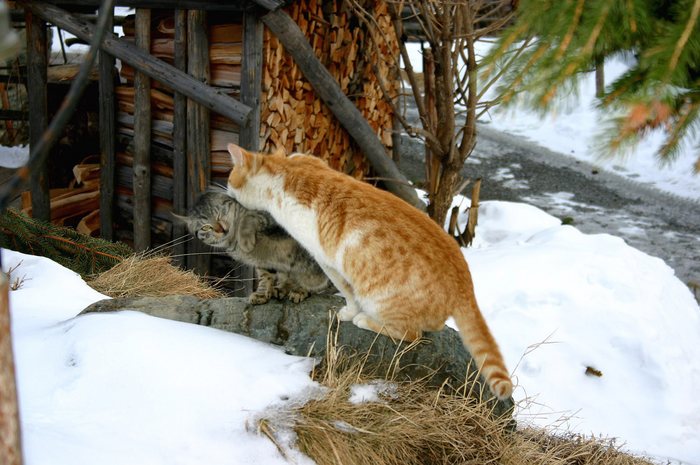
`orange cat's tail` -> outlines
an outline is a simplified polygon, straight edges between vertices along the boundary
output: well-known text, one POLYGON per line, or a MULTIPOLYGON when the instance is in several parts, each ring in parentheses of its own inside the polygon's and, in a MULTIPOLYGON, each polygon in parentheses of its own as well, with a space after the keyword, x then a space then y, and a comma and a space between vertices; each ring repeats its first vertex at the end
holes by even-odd
POLYGON ((513 390, 513 384, 497 344, 479 310, 475 298, 470 296, 468 308, 457 308, 453 316, 465 346, 472 356, 494 395, 502 400, 510 397, 513 390))

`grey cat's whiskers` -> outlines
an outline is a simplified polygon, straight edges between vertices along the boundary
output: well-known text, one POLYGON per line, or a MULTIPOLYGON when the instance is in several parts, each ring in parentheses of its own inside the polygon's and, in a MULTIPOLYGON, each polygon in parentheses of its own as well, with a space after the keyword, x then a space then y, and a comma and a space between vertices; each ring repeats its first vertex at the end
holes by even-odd
POLYGON ((213 182, 209 184, 207 191, 212 192, 216 192, 225 193, 227 189, 225 185, 213 182))
POLYGON ((211 251, 205 252, 191 252, 180 254, 174 254, 170 256, 174 257, 178 257, 176 258, 191 256, 198 256, 207 255, 211 256, 218 255, 223 255, 222 251, 218 251, 213 249, 211 251))
POLYGON ((151 249, 150 252, 159 253, 168 249, 188 242, 194 239, 193 237, 188 234, 183 235, 169 241, 159 245, 151 249))

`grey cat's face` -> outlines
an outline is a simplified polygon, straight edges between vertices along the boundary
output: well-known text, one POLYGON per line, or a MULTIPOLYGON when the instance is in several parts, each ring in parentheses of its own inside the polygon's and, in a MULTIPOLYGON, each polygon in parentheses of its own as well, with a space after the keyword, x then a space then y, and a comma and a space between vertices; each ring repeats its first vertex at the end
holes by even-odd
POLYGON ((181 217, 184 221, 189 231, 206 244, 217 247, 226 247, 228 242, 228 236, 231 230, 234 219, 230 216, 235 213, 235 200, 224 194, 208 192, 200 196, 197 202, 190 211, 187 217, 181 217))

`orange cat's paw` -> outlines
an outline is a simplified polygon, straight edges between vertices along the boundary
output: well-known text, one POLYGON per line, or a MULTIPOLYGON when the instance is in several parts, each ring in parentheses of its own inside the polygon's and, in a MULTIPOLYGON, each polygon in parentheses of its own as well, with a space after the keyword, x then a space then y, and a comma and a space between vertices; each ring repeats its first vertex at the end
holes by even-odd
POLYGON ((361 312, 356 314, 352 320, 354 325, 355 325, 359 328, 368 330, 372 331, 373 330, 370 324, 370 317, 365 313, 361 312))
POLYGON ((337 313, 338 319, 341 321, 352 321, 355 316, 358 315, 359 311, 357 308, 346 305, 340 309, 337 313))

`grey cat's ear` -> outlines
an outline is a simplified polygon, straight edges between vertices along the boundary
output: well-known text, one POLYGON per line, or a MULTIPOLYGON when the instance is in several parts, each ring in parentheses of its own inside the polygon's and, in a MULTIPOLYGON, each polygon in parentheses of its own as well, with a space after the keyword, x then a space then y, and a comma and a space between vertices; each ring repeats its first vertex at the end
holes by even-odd
POLYGON ((190 217, 186 216, 182 216, 174 213, 174 212, 171 211, 170 213, 174 220, 180 223, 187 223, 190 221, 190 217))

